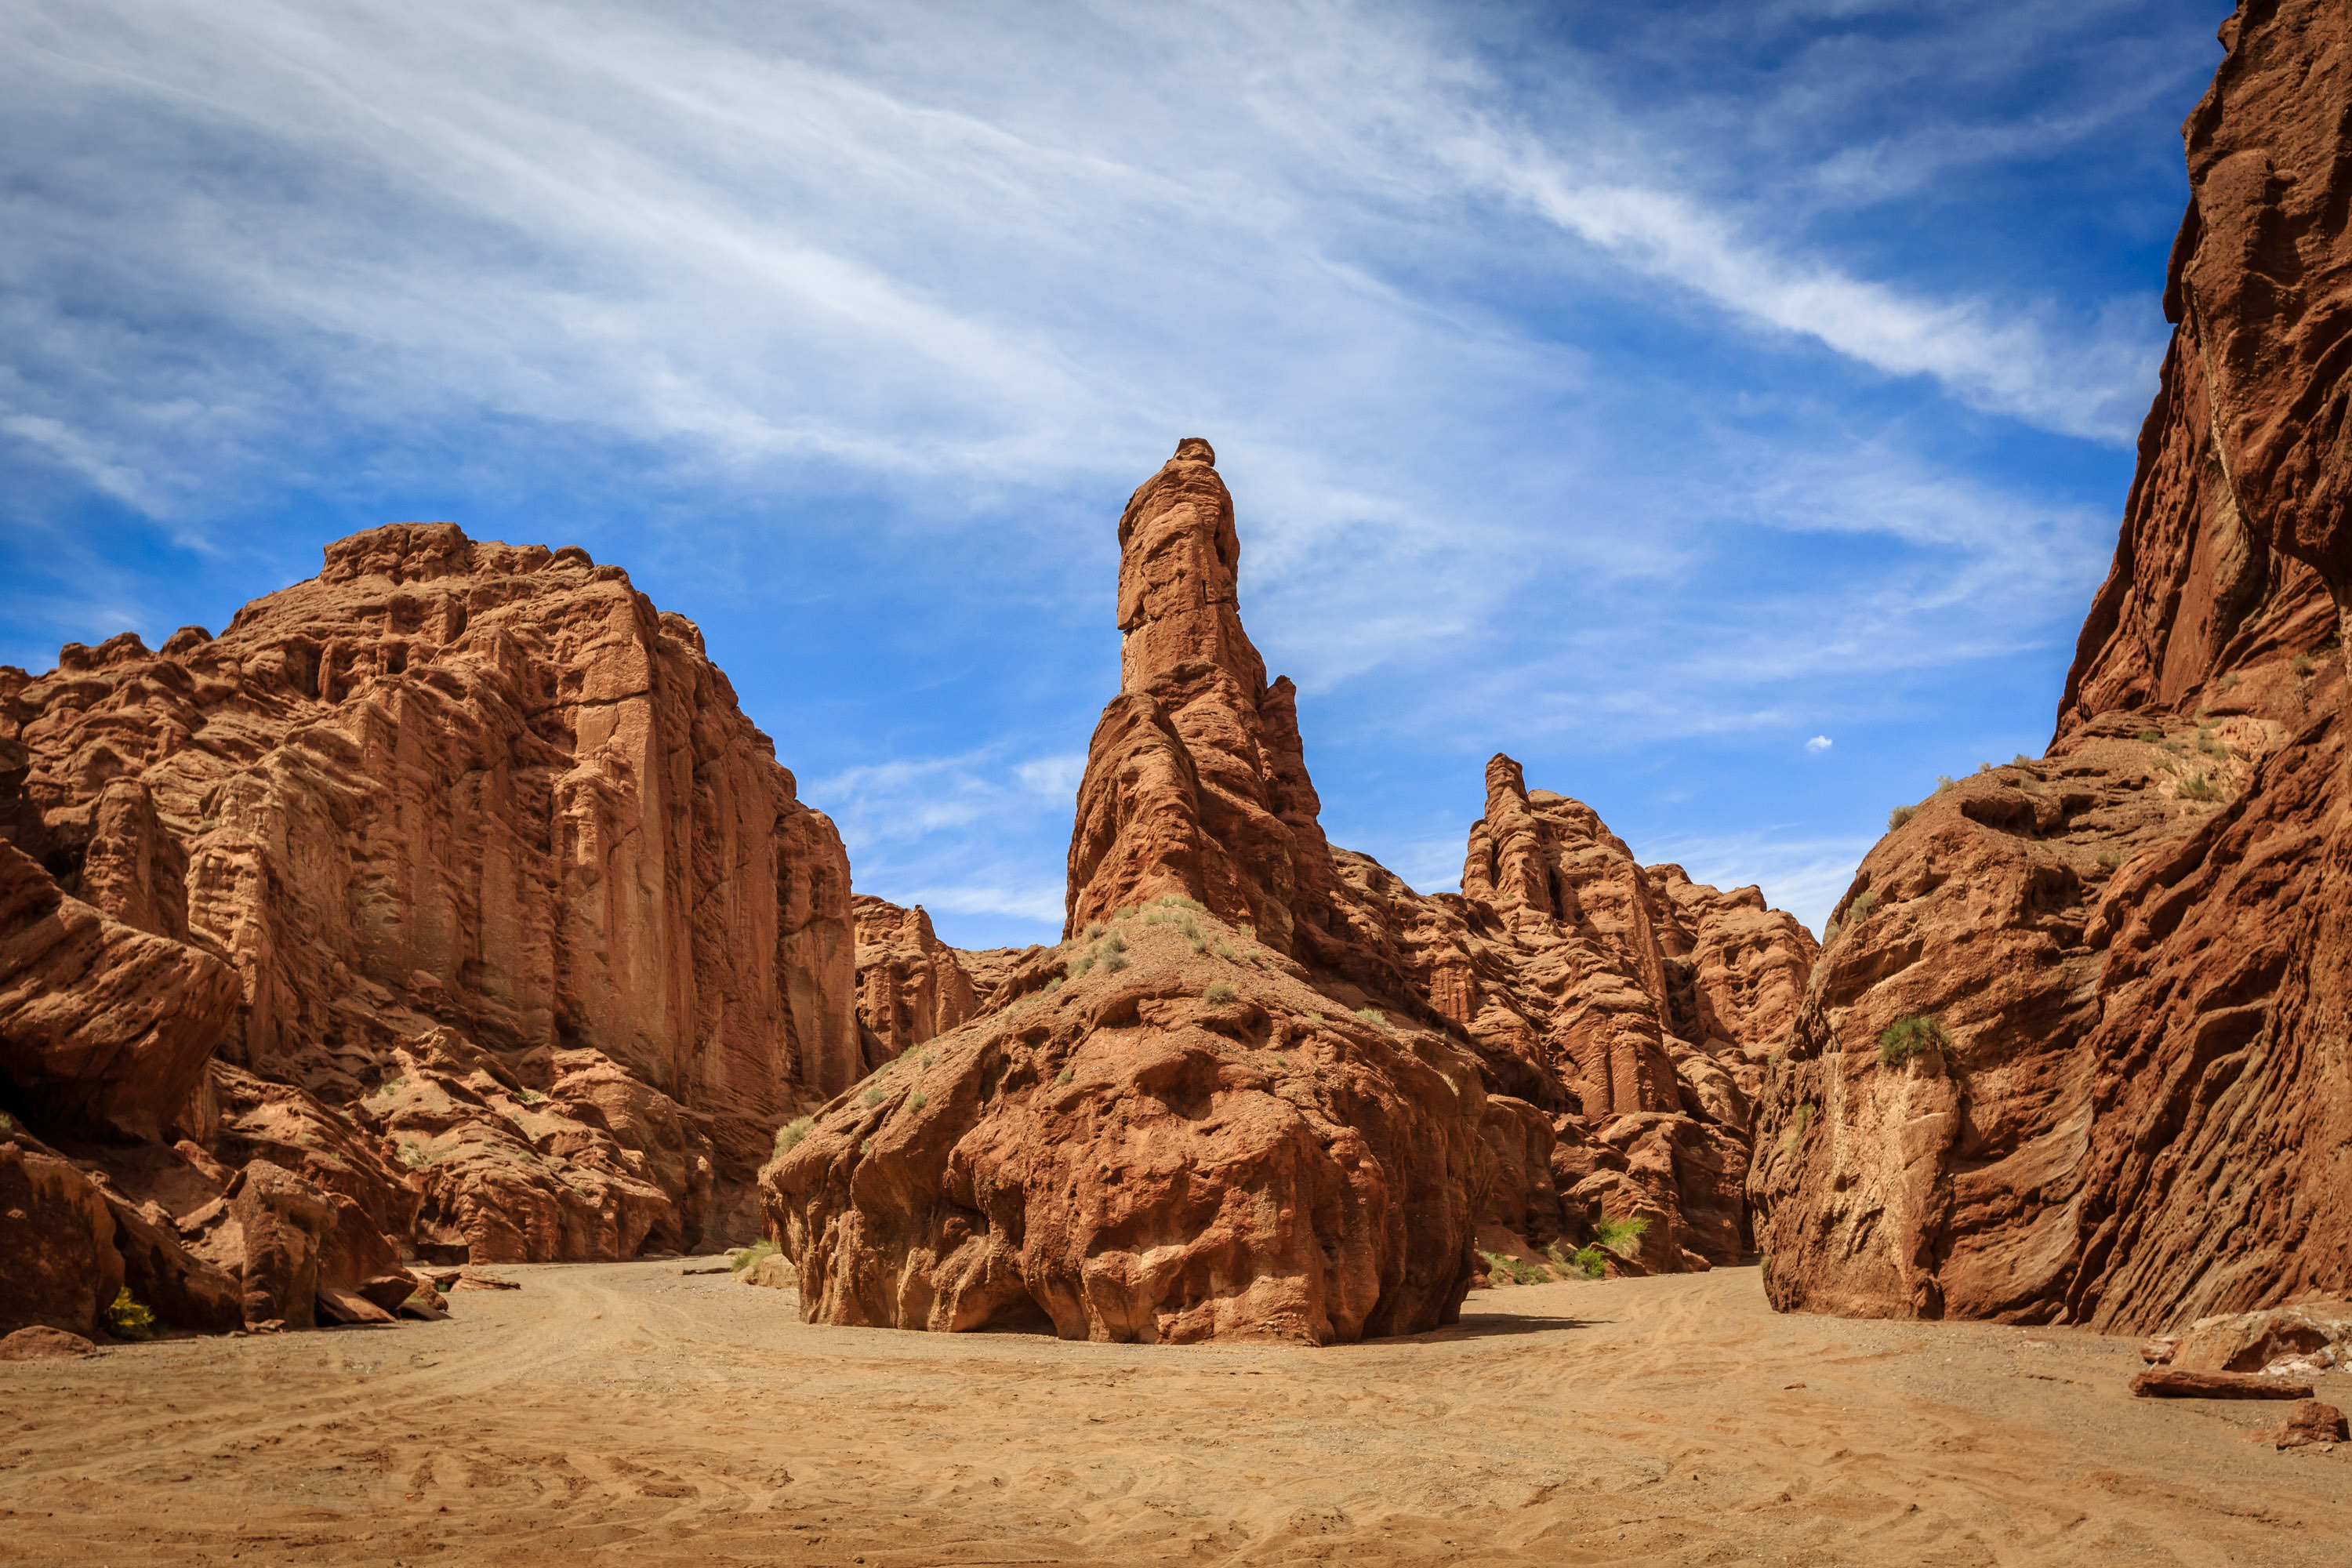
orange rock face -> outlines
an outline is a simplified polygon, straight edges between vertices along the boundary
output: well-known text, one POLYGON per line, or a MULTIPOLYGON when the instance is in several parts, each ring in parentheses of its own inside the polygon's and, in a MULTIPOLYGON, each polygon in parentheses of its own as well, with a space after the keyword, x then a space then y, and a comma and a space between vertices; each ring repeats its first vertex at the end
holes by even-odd
POLYGON ((870 895, 856 895, 852 900, 856 929, 856 1006, 867 1068, 871 1069, 967 1021, 980 1010, 979 995, 958 952, 938 940, 927 913, 919 906, 908 910, 870 895))
POLYGON ((955 1028, 935 1004, 947 986, 928 926, 877 900, 860 904, 864 1009, 890 1065, 785 1136, 762 1184, 812 1321, 945 1331, 1047 1324, 1065 1337, 1156 1341, 1276 1336, 1320 1342, 1423 1330, 1452 1320, 1475 1274, 1482 1224, 1513 1251, 1588 1242, 1597 1222, 1641 1220, 1648 1230, 1610 1267, 1675 1270, 1737 1258, 1745 1245, 1749 1047, 1793 1016, 1811 939, 1754 896, 1693 887, 1675 868, 1644 870, 1585 806, 1523 785, 1515 763, 1496 759, 1463 897, 1423 898, 1373 862, 1326 841, 1287 680, 1269 682, 1237 615, 1234 511, 1206 443, 1191 438, 1132 498, 1119 523, 1122 687, 1095 731, 1073 827, 1066 940, 1055 949, 988 956, 981 1016, 955 1028))
POLYGON ((2336 447, 2345 394, 2335 324, 2352 298, 2352 249, 2339 215, 2352 177, 2339 154, 2352 97, 2352 29, 2336 8, 2293 0, 2237 16, 2222 31, 2231 52, 2186 130, 2194 202, 2175 250, 2166 306, 2179 324, 2147 428, 2113 572, 2093 605, 2046 757, 1964 780, 1924 805, 1865 858, 1763 1104, 1752 1183, 1773 1300, 1783 1308, 2158 1329, 2352 1287, 2352 1194, 2337 1153, 2352 1142, 2352 1051, 2341 1031, 2352 988, 2340 633, 2352 551, 2342 506, 2352 464, 2336 447))
MULTIPOLYGON (((447 523, 374 529, 329 546, 320 575, 247 605, 220 637, 185 627, 153 654, 127 634, 93 649, 69 644, 48 676, 0 669, 0 1074, 45 1131, 160 1142, 183 1133, 228 1170, 259 1159, 356 1207, 377 1231, 427 1252, 490 1260, 616 1258, 756 1226, 753 1179, 780 1121, 861 1077, 846 856, 829 821, 804 805, 685 618, 663 612, 582 552, 476 542, 447 523)), ((309 1314, 299 1248, 289 1241, 288 1312, 309 1314)))

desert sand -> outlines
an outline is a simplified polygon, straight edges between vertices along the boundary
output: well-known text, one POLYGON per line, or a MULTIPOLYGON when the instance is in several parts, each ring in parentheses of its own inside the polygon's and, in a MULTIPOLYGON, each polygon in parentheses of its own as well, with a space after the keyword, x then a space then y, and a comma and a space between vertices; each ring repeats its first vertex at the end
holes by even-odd
MULTIPOLYGON (((709 1562, 811 1564, 1280 1563, 1547 1564, 1619 1563, 2339 1564, 2352 1560, 2352 1450, 2275 1451, 2243 1436, 2283 1413, 2277 1405, 2132 1400, 2135 1342, 2078 1331, 1775 1315, 1752 1269, 1474 1293, 1457 1328, 1350 1346, 1138 1346, 803 1325, 793 1297, 671 1261, 511 1268, 520 1291, 458 1294, 450 1322, 121 1346, 88 1360, 0 1364, 0 1561, 44 1563, 709 1562)), ((2322 1377, 2319 1397, 2352 1405, 2352 1375, 2322 1377)))

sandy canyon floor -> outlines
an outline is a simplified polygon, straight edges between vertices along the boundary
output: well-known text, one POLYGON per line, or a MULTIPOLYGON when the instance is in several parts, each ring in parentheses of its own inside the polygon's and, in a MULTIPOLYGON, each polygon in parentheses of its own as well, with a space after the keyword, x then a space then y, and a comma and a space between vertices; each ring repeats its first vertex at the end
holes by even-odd
MULTIPOLYGON (((0 1561, 50 1563, 694 1562, 830 1564, 1430 1563, 2342 1563, 2352 1561, 2352 1449, 2275 1451, 2242 1436, 2283 1406, 2132 1400, 2133 1342, 2080 1332, 1776 1316, 1750 1270, 1602 1284, 1525 1287, 1474 1295, 1458 1329, 1343 1349, 1156 1348, 804 1326, 791 1295, 656 1263, 509 1268, 521 1291, 457 1295, 449 1323, 121 1347, 95 1359, 0 1365, 0 1561)), ((2332 1376, 2318 1392, 2352 1405, 2352 1377, 2332 1376)))

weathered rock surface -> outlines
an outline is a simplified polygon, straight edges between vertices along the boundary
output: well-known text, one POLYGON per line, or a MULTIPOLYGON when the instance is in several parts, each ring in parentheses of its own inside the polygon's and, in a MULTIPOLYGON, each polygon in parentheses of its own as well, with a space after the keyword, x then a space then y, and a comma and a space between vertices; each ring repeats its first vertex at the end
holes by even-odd
POLYGON ((1783 1308, 2156 1329, 2352 1288, 2352 1191, 2340 1155, 2352 1142, 2352 1052, 2340 1026, 2352 999, 2352 824, 2346 823, 2340 637, 2352 552, 2343 504, 2352 463, 2336 446, 2346 393, 2340 324, 2352 302, 2352 245, 2340 216, 2352 173, 2341 153, 2352 98, 2352 31, 2336 7, 2287 0, 2242 11, 2223 30, 2231 53, 2186 130, 2193 198, 2168 279, 2167 311, 2179 324, 2142 441, 2114 568, 2087 620, 2047 756, 1962 780, 1924 805, 1865 858, 1762 1104, 1752 1185, 1773 1300, 1783 1308), (1913 1016, 1937 1020, 1943 1040, 1904 1062, 1881 1062, 1882 1033, 1913 1016))
POLYGON ((14 1362, 86 1356, 96 1353, 97 1348, 89 1340, 79 1335, 46 1326, 34 1326, 20 1329, 0 1337, 0 1361, 14 1362))
POLYGON ((1234 511, 1206 443, 1192 438, 1131 499, 1119 523, 1122 686, 1094 732, 1073 830, 1066 942, 986 964, 974 1021, 922 1037, 939 972, 929 929, 886 905, 861 906, 866 1018, 904 1021, 876 1053, 896 1057, 866 1088, 790 1131, 762 1183, 812 1321, 951 1330, 1048 1325, 1065 1337, 1153 1341, 1275 1336, 1326 1343, 1450 1322, 1474 1274, 1481 1223, 1514 1255, 1590 1240, 1600 1220, 1643 1220, 1639 1268, 1702 1268, 1743 1250, 1751 1035, 1786 1027, 1813 950, 1810 936, 1754 896, 1695 888, 1673 867, 1646 872, 1583 805, 1523 786, 1516 763, 1496 759, 1463 897, 1428 899, 1324 837, 1288 681, 1269 682, 1237 615, 1234 511))
POLYGON ((856 930, 856 1013, 864 1041, 865 1066, 868 1071, 970 1019, 979 1012, 980 996, 959 952, 940 941, 922 908, 904 909, 870 895, 856 895, 852 900, 856 930))
POLYGON ((2201 1320, 2190 1325, 2164 1359, 2171 1365, 2190 1370, 2255 1372, 2305 1375, 2352 1364, 2352 1301, 2305 1301, 2285 1307, 2201 1320))
POLYGON ((2344 1442, 2349 1434, 2346 1416, 2336 1407, 2316 1400, 2309 1399, 2299 1402, 2279 1426, 2249 1433, 2249 1439, 2281 1449, 2344 1442))
POLYGON ((99 1334, 99 1314, 114 1300, 123 1282, 123 1262, 114 1245, 115 1224, 102 1190, 68 1159, 11 1125, 0 1128, 0 1334, 39 1324, 88 1339, 99 1334))
POLYGON ((861 1076, 846 858, 829 822, 806 807, 684 617, 662 612, 583 552, 475 542, 446 523, 376 529, 328 546, 320 576, 248 605, 221 637, 185 627, 154 653, 127 634, 94 648, 69 644, 48 676, 0 668, 0 1079, 11 1106, 99 1170, 125 1173, 117 1217, 140 1216, 130 1262, 185 1327, 219 1318, 218 1277, 298 1324, 320 1300, 362 1315, 398 1286, 397 1247, 495 1259, 616 1258, 757 1227, 756 1172, 779 1122, 861 1076), (373 1272, 304 1292, 309 1206, 240 1173, 264 1162, 370 1227, 373 1272), (175 1138, 215 1169, 149 1167, 175 1138), (193 1269, 171 1252, 175 1229, 201 1254, 193 1269))
POLYGON ((2129 1389, 2135 1396, 2244 1400, 2309 1399, 2313 1391, 2309 1383, 2240 1373, 2185 1371, 2168 1367, 2148 1367, 2135 1376, 2129 1389))

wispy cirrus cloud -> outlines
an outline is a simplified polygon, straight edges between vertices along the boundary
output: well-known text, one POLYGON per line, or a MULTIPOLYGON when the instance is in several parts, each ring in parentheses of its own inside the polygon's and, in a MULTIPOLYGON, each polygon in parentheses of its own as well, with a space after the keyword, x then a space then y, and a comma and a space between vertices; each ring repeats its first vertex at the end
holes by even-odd
MULTIPOLYGON (((2115 483, 2163 334, 2146 271, 2073 265, 2020 210, 2116 210, 2116 235, 2173 199, 2133 140, 2205 66, 2179 56, 2187 3, 1457 7, 1376 0, 1167 8, 814 3, 782 10, 519 0, 510 5, 0 0, 0 463, 14 472, 10 622, 72 597, 71 563, 31 542, 86 499, 115 562, 151 549, 241 595, 315 560, 321 515, 460 514, 476 527, 559 529, 662 576, 721 642, 793 667, 736 670, 851 841, 860 879, 1035 924, 1058 878, 1073 755, 1100 700, 1108 623, 1038 608, 1107 600, 1109 521, 1179 433, 1211 436, 1240 502, 1252 632, 1310 694, 1319 782, 1365 847, 1445 870, 1423 823, 1495 744, 1637 778, 1705 773, 1747 738, 1836 732, 1835 767, 1871 753, 1857 728, 1977 695, 1980 671, 2059 647, 2111 541, 2115 483), (791 585, 792 615, 754 601, 746 569, 791 585), (853 720, 800 719, 808 701, 837 693, 853 720), (997 673, 939 684, 940 662, 997 673), (922 635, 877 632, 883 605, 922 635)), ((87 598, 92 616, 198 617, 161 589, 87 598)), ((2102 258, 2150 242, 2084 231, 2102 258)))

